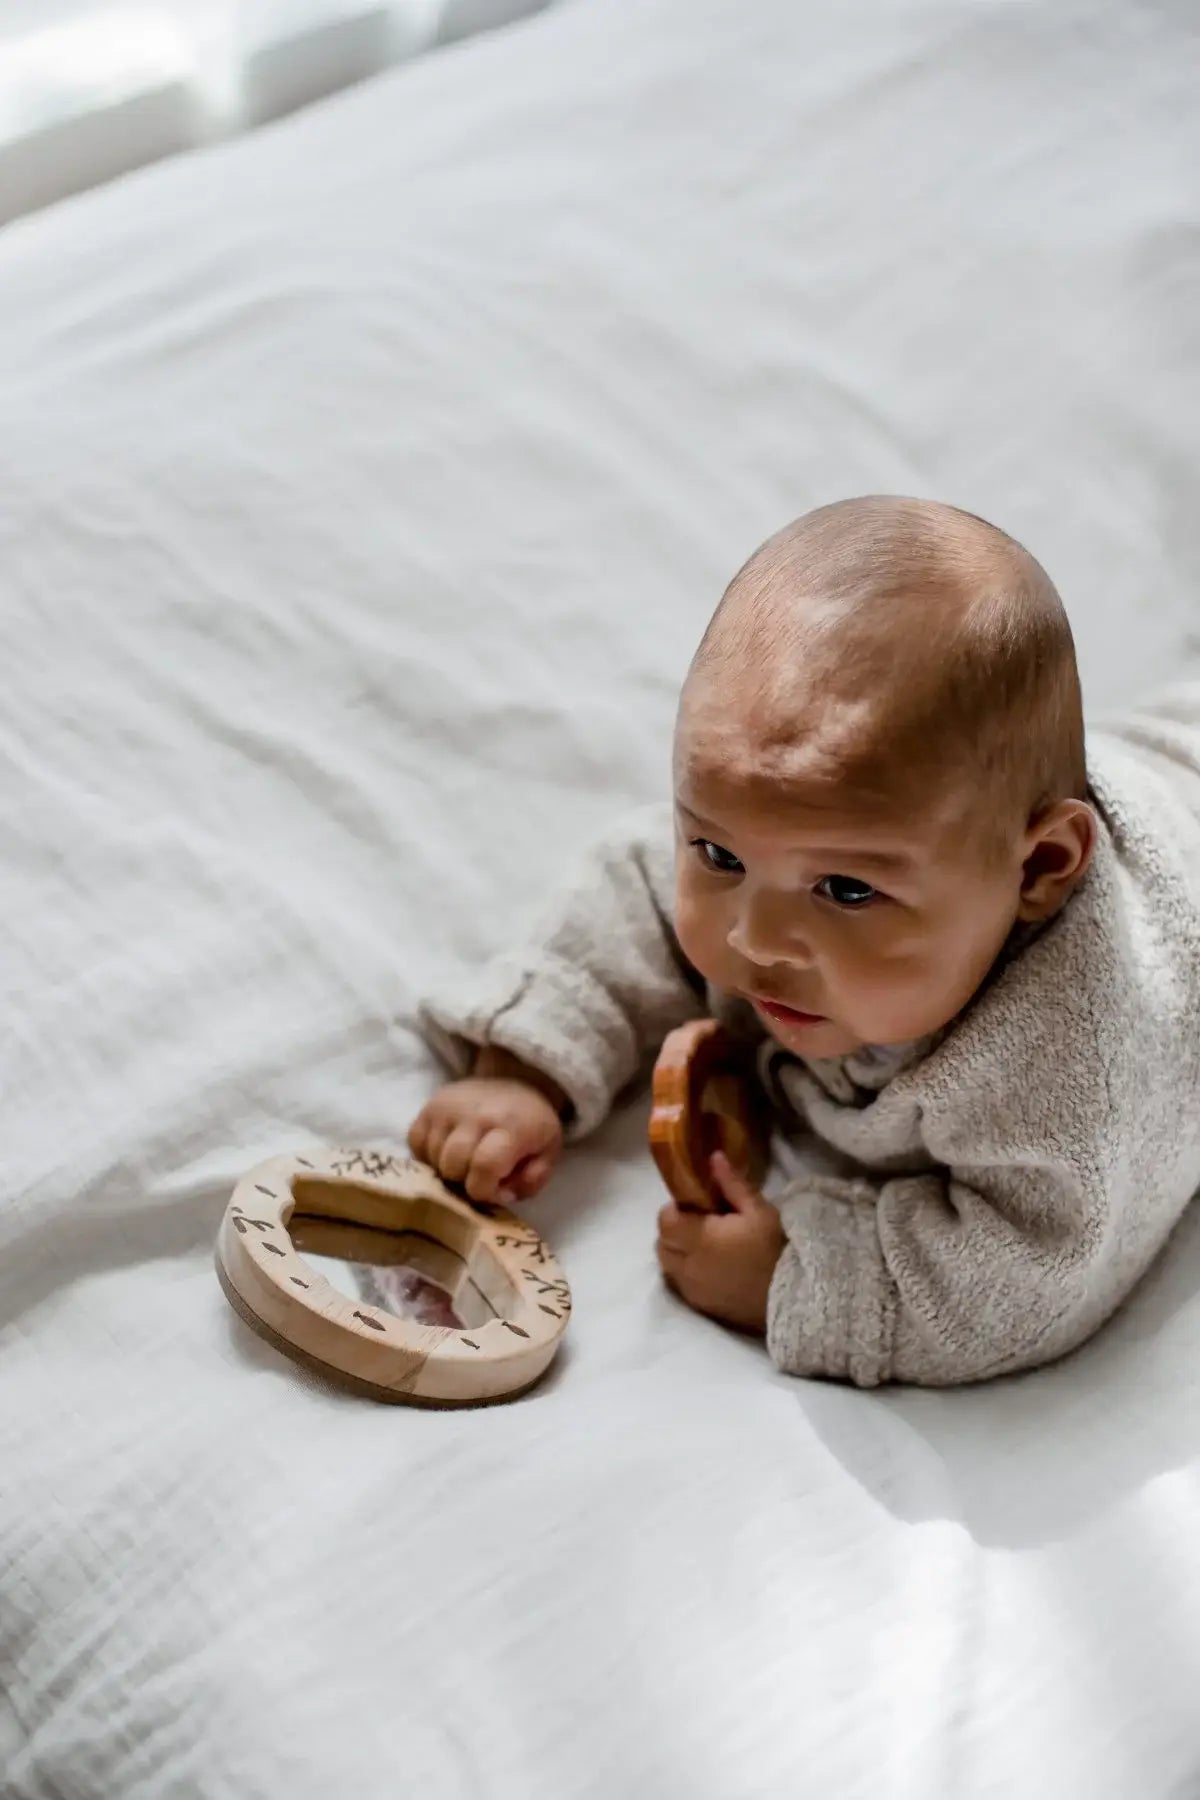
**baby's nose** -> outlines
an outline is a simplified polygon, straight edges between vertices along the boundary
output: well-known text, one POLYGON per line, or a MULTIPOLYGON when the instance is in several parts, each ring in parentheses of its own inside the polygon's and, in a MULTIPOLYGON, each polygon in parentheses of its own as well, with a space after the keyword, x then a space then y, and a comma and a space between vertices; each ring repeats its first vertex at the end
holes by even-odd
POLYGON ((731 933, 728 941, 731 947, 745 962, 762 969, 782 967, 803 968, 811 967, 813 959, 804 947, 791 944, 784 950, 777 951, 765 944, 741 940, 731 933))
POLYGON ((751 902, 740 911, 728 933, 727 941, 731 949, 749 963, 762 968, 783 964, 805 966, 813 961, 811 949, 800 929, 792 909, 774 906, 769 903, 751 902))

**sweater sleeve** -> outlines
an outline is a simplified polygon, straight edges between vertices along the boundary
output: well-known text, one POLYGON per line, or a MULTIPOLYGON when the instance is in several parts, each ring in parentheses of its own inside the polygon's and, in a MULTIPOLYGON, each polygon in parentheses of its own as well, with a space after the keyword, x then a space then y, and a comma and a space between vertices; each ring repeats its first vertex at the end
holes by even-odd
POLYGON ((818 1178, 793 1184, 779 1202, 788 1242, 775 1274, 769 1304, 767 1343, 774 1362, 788 1373, 846 1379, 865 1387, 893 1380, 933 1386, 973 1381, 1044 1362, 1079 1343, 1097 1327, 1091 1302, 1112 1283, 1103 1225, 1106 1195, 1070 1169, 1049 1165, 939 1172, 883 1180, 818 1178))
POLYGON ((654 807, 625 820, 591 849, 546 909, 528 942, 426 999, 418 1012, 421 1030, 452 1072, 466 1074, 479 1047, 495 1044, 551 1077, 566 1093, 570 1102, 569 1135, 577 1139, 597 1127, 617 1096, 651 1060, 671 1028, 706 1012, 704 983, 683 957, 671 923, 674 827, 669 807, 654 807))

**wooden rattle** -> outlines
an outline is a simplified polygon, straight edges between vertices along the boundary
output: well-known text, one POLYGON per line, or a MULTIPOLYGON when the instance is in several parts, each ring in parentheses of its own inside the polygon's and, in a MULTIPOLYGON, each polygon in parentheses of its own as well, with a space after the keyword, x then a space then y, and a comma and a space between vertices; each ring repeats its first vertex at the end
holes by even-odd
POLYGON ((708 1168, 711 1155, 718 1149, 757 1186, 766 1172, 768 1131, 763 1102, 750 1078, 749 1053, 716 1019, 706 1019, 685 1024, 667 1036, 654 1068, 649 1143, 662 1179, 681 1209, 724 1212, 729 1209, 708 1168))
POLYGON ((512 1398, 530 1388, 547 1369, 558 1348, 570 1315, 569 1287, 555 1258, 531 1225, 499 1207, 479 1211, 450 1192, 428 1166, 375 1151, 337 1150, 272 1158, 238 1182, 221 1225, 216 1251, 217 1273, 230 1304, 256 1332, 294 1359, 378 1400, 442 1406, 472 1405, 512 1398), (334 1254, 344 1263, 415 1265, 446 1291, 446 1315, 459 1323, 417 1323, 339 1289, 302 1256, 301 1250, 334 1254))

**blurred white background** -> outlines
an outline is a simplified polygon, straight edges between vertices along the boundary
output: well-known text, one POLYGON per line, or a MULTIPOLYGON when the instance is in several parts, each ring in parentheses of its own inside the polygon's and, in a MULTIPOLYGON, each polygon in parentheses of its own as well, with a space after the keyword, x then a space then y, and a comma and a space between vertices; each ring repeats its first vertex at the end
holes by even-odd
POLYGON ((183 149, 265 122, 410 56, 539 10, 548 0, 0 0, 0 222, 183 149))

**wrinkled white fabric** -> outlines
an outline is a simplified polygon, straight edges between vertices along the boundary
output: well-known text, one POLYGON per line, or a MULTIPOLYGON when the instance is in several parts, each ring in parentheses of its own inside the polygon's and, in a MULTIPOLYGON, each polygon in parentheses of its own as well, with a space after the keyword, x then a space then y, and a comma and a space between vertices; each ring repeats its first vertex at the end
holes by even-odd
POLYGON ((1041 1375, 954 1394, 865 1395, 773 1375, 763 1352, 673 1305, 657 1285, 644 1112, 628 1108, 577 1151, 533 1215, 565 1260, 576 1308, 561 1367, 527 1402, 475 1416, 388 1411, 320 1389, 241 1329, 213 1280, 210 1245, 235 1175, 264 1155, 318 1140, 396 1142, 437 1075, 410 1026, 415 999, 438 975, 513 942, 568 857, 626 807, 664 793, 672 702, 686 659, 728 573, 782 519, 840 493, 916 489, 994 516, 1046 561, 1073 611, 1092 703, 1123 702, 1185 660, 1197 595, 1196 193, 1199 141, 1189 9, 1117 3, 795 5, 792 0, 614 0, 557 7, 522 28, 427 59, 282 127, 142 175, 0 233, 0 973, 4 995, 0 1201, 0 1763, 4 1800, 293 1800, 412 1791, 436 1800, 662 1797, 1184 1795, 1200 1754, 1193 1676, 1200 1632, 1199 1240, 1189 1221, 1118 1319, 1077 1356, 1041 1375))

